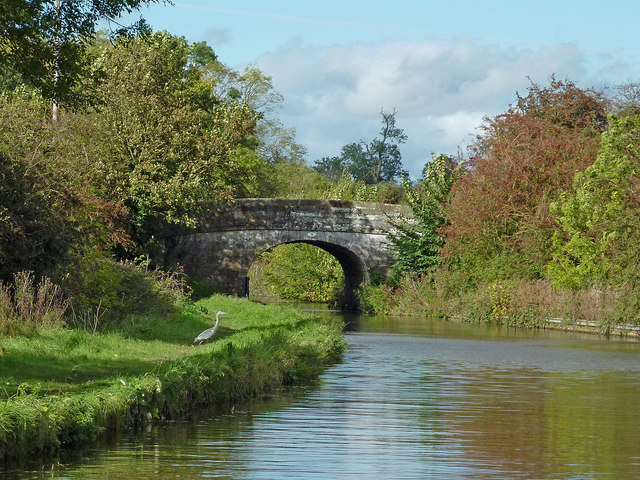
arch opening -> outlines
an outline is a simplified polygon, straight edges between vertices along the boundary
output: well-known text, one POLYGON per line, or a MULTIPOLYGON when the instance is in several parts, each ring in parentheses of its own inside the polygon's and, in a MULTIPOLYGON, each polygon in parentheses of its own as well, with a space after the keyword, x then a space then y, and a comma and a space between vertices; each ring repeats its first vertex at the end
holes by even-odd
POLYGON ((366 267, 358 256, 347 248, 329 242, 300 240, 282 242, 269 248, 256 257, 248 270, 250 298, 260 298, 268 301, 269 294, 264 287, 276 290, 277 296, 301 300, 300 294, 306 296, 306 301, 332 304, 346 310, 356 310, 359 304, 356 290, 367 280, 366 267), (332 300, 327 300, 324 294, 328 294, 332 300), (301 248, 291 248, 298 244, 301 248))

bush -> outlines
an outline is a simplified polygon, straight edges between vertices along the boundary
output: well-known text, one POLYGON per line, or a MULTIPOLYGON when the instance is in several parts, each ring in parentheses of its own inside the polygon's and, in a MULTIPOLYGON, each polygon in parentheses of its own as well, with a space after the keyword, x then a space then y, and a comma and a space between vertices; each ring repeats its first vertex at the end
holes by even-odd
POLYGON ((158 269, 150 269, 148 260, 119 262, 102 252, 91 252, 86 255, 77 257, 71 270, 72 274, 67 274, 64 286, 72 298, 73 324, 86 324, 82 319, 86 319, 87 315, 95 320, 95 315, 102 315, 104 321, 121 320, 133 314, 168 311, 182 297, 188 294, 188 288, 181 272, 164 272, 158 269))
POLYGON ((394 300, 394 296, 392 288, 382 284, 376 285, 370 284, 365 286, 357 292, 360 303, 360 309, 365 313, 385 315, 389 314, 391 309, 390 303, 394 300))
POLYGON ((369 283, 357 293, 361 303, 360 307, 364 312, 377 314, 402 315, 431 315, 437 312, 437 300, 432 275, 408 275, 400 276, 384 284, 369 283))
POLYGON ((585 169, 595 161, 600 143, 600 135, 606 126, 605 103, 600 93, 579 88, 572 82, 552 79, 550 86, 544 88, 532 84, 527 95, 519 98, 505 113, 484 121, 481 132, 472 146, 467 171, 453 186, 451 202, 446 211, 450 224, 442 230, 446 240, 445 255, 447 259, 459 258, 464 262, 481 267, 471 272, 479 282, 492 279, 485 274, 482 263, 491 263, 493 257, 501 257, 502 270, 506 273, 494 279, 523 278, 534 280, 543 277, 547 263, 551 260, 551 243, 556 219, 549 206, 572 185, 574 174, 585 169))

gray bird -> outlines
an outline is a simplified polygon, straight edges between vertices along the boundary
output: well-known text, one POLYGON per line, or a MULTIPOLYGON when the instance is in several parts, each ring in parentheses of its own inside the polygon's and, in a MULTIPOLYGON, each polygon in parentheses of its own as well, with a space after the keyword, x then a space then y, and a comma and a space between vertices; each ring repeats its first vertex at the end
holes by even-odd
POLYGON ((195 339, 194 342, 200 344, 209 339, 215 334, 218 328, 219 322, 219 316, 222 314, 226 314, 226 312, 218 311, 216 315, 216 322, 214 326, 201 332, 195 339))

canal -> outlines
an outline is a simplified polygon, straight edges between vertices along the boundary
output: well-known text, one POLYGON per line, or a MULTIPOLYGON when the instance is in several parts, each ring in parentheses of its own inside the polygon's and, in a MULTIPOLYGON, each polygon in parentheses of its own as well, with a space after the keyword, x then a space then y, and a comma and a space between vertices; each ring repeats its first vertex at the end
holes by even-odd
POLYGON ((531 331, 410 318, 401 318, 347 317, 347 350, 342 362, 326 370, 317 385, 283 391, 272 398, 205 414, 196 422, 157 426, 135 435, 123 435, 97 448, 61 460, 60 464, 33 465, 27 469, 4 472, 11 478, 87 479, 91 478, 128 479, 218 478, 225 479, 572 479, 615 479, 640 478, 640 342, 560 332, 531 331))

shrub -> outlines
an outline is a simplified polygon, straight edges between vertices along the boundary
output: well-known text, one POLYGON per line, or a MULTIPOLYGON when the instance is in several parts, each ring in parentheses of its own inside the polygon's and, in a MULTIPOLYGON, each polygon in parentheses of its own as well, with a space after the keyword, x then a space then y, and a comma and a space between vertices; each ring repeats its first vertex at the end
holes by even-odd
POLYGON ((458 257, 473 267, 472 274, 488 281, 516 277, 533 279, 542 278, 551 253, 551 240, 556 220, 549 207, 571 185, 575 173, 583 170, 595 161, 600 142, 600 134, 606 126, 605 106, 601 93, 579 88, 573 83, 552 80, 550 86, 544 88, 532 84, 527 95, 519 98, 505 113, 485 121, 472 148, 467 171, 452 187, 452 198, 446 212, 451 224, 443 229, 446 241, 445 252, 447 259, 458 257), (508 274, 489 278, 483 267, 486 262, 496 256, 515 259, 511 266, 504 265, 508 274))
POLYGON ((390 303, 393 299, 392 288, 383 284, 377 285, 369 284, 358 290, 357 294, 360 301, 360 309, 366 313, 386 315, 390 313, 391 307, 390 303))
POLYGON ((156 312, 167 311, 182 297, 189 293, 182 272, 164 272, 159 269, 150 269, 148 260, 130 261, 116 261, 105 253, 92 251, 83 256, 78 256, 66 278, 64 287, 72 297, 74 315, 73 320, 76 325, 85 324, 84 319, 90 318, 94 323, 98 314, 105 321, 121 320, 133 314, 148 312, 156 312))

